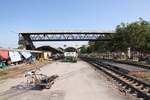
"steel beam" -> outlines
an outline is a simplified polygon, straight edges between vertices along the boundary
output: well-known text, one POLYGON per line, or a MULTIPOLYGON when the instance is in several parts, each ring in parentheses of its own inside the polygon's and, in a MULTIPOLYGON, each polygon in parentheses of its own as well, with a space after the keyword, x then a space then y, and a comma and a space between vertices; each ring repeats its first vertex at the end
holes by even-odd
POLYGON ((35 42, 38 41, 107 41, 112 39, 112 34, 110 33, 98 33, 100 34, 96 33, 54 33, 56 34, 52 33, 47 34, 49 33, 29 33, 31 34, 19 33, 24 37, 19 37, 21 38, 18 40, 23 40, 25 36, 29 35, 28 36, 30 37, 31 41, 35 42))
POLYGON ((19 33, 19 44, 30 45, 31 48, 34 48, 34 46, 32 42, 45 41, 109 41, 113 38, 112 35, 114 33, 108 32, 45 32, 41 33, 19 33))

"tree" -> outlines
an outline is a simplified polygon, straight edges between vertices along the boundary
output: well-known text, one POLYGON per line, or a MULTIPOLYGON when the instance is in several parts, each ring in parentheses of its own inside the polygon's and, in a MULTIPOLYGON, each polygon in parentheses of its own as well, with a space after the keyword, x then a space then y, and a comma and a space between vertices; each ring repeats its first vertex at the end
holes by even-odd
POLYGON ((116 31, 114 43, 115 48, 116 46, 115 50, 117 49, 123 51, 127 49, 125 48, 132 47, 130 48, 135 49, 141 51, 145 51, 146 49, 148 50, 150 46, 149 47, 150 43, 150 42, 147 41, 149 41, 150 33, 150 23, 142 19, 139 19, 141 20, 128 24, 126 24, 122 23, 122 24, 117 26, 116 31))
POLYGON ((150 51, 150 22, 146 21, 141 18, 138 19, 140 20, 130 23, 121 23, 119 26, 118 24, 116 28, 116 32, 117 33, 113 34, 113 40, 111 41, 101 41, 89 42, 89 46, 86 50, 88 51, 86 52, 98 52, 115 51, 127 51, 128 46, 129 47, 133 50, 144 52, 142 51, 150 51))
POLYGON ((87 48, 84 44, 81 48, 80 46, 80 53, 87 53, 87 48))
POLYGON ((129 46, 132 49, 139 51, 150 51, 150 24, 149 22, 144 20, 141 18, 138 19, 140 20, 130 23, 121 23, 119 26, 118 24, 116 28, 116 32, 117 33, 113 34, 113 40, 111 41, 101 41, 89 42, 89 48, 88 46, 89 52, 98 52, 115 51, 126 51, 129 46))
POLYGON ((20 45, 16 48, 19 49, 24 49, 26 47, 24 45, 20 45))

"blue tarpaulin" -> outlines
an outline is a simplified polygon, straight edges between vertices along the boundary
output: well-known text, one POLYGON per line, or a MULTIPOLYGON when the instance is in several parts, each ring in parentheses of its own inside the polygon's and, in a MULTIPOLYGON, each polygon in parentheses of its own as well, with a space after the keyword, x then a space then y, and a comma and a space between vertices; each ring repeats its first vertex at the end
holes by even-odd
POLYGON ((19 52, 14 51, 10 51, 9 54, 9 56, 11 60, 11 62, 17 62, 23 60, 21 58, 21 54, 20 56, 19 52))
POLYGON ((25 58, 26 59, 27 59, 31 57, 33 55, 29 52, 20 52, 22 56, 23 55, 25 58))

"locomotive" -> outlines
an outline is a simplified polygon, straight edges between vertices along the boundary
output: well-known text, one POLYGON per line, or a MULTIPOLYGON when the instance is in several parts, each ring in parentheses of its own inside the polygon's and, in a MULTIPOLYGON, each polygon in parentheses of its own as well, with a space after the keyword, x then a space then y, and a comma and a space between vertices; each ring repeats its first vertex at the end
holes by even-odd
POLYGON ((78 56, 77 49, 76 49, 72 47, 69 47, 65 49, 64 54, 64 58, 65 62, 77 62, 78 56))

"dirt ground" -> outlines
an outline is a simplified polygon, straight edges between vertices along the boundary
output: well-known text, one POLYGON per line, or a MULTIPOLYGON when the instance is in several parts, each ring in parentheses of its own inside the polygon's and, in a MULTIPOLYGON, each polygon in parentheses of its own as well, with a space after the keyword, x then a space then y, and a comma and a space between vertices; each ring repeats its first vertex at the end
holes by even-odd
POLYGON ((62 62, 56 61, 58 62, 54 62, 51 64, 45 65, 45 66, 41 68, 42 73, 43 73, 49 76, 56 74, 60 77, 56 79, 54 85, 49 89, 38 90, 30 89, 26 86, 26 78, 22 75, 17 76, 19 77, 5 79, 0 81, 0 100, 127 100, 127 97, 126 97, 122 95, 116 90, 112 88, 112 84, 99 72, 95 70, 90 65, 85 62, 81 61, 79 61, 76 63, 68 63, 62 62))
POLYGON ((19 64, 15 66, 11 66, 7 67, 4 69, 0 71, 0 80, 4 80, 4 79, 17 77, 17 76, 26 72, 27 71, 32 70, 36 68, 40 68, 47 64, 51 63, 51 61, 45 61, 41 63, 36 62, 38 63, 32 64, 19 64))

